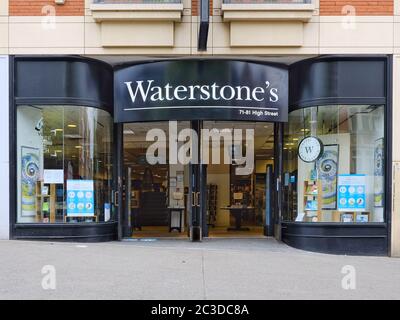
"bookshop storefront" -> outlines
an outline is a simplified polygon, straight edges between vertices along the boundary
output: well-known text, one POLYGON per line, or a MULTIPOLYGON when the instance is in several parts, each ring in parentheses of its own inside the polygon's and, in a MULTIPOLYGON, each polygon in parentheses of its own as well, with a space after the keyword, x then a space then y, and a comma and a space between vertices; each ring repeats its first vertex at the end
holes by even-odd
POLYGON ((203 237, 270 236, 297 248, 328 253, 388 255, 390 212, 390 178, 387 164, 391 162, 391 128, 388 121, 391 115, 390 82, 391 59, 387 56, 325 56, 299 61, 291 65, 236 59, 176 59, 113 65, 89 58, 72 56, 10 57, 10 191, 10 222, 11 238, 75 241, 108 241, 134 237, 145 238, 171 236, 200 241, 203 237))

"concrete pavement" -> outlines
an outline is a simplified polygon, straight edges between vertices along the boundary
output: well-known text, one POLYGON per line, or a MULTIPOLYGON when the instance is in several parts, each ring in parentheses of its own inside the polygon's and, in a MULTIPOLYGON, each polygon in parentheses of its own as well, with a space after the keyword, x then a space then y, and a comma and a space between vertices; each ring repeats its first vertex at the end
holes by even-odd
POLYGON ((291 248, 272 239, 208 239, 200 243, 192 243, 186 240, 171 240, 115 242, 107 243, 60 243, 17 241, 0 241, 0 299, 230 299, 400 299, 400 259, 384 257, 362 257, 327 255, 307 252, 291 248), (342 283, 345 276, 351 276, 345 284, 355 285, 355 289, 344 289, 342 283), (55 289, 43 289, 42 284, 53 283, 57 284, 55 289), (55 271, 55 278, 43 280, 46 276, 53 276, 53 266, 55 271))

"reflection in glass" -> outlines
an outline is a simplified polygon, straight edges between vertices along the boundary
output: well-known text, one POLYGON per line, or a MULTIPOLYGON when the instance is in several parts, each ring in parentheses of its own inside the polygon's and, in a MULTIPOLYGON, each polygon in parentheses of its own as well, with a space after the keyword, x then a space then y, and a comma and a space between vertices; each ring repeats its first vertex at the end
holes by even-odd
POLYGON ((384 222, 384 106, 360 105, 358 106, 333 106, 313 107, 297 110, 289 114, 289 122, 285 125, 284 146, 284 174, 286 178, 284 185, 284 220, 302 222, 384 222), (322 142, 324 152, 315 162, 307 163, 301 160, 297 153, 297 147, 301 140, 309 136, 317 137, 322 142))
POLYGON ((93 108, 72 106, 19 106, 17 110, 17 180, 18 190, 17 223, 56 223, 101 222, 113 220, 111 203, 112 181, 112 118, 107 112, 93 108))

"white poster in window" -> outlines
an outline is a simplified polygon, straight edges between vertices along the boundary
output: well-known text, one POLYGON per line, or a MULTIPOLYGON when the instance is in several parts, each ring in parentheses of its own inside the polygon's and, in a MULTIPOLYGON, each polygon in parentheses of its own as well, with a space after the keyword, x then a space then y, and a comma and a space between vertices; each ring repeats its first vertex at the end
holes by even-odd
POLYGON ((43 179, 45 184, 63 184, 64 182, 64 170, 60 169, 44 169, 43 174, 43 179))
POLYGON ((24 217, 28 217, 35 216, 36 212, 36 184, 40 179, 40 153, 38 148, 34 148, 26 146, 21 146, 21 215, 24 217))
POLYGON ((177 185, 177 181, 176 177, 170 177, 170 187, 176 187, 177 185))
POLYGON ((104 206, 104 221, 106 222, 110 220, 110 213, 111 207, 110 203, 105 203, 104 206))

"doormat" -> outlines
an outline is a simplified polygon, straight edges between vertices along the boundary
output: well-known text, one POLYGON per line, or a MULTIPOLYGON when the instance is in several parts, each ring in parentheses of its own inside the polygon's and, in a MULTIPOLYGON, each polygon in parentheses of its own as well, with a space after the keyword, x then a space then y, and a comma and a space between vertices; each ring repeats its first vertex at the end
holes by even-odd
POLYGON ((122 239, 122 241, 133 242, 153 242, 158 240, 159 239, 151 238, 125 238, 127 239, 122 239))

